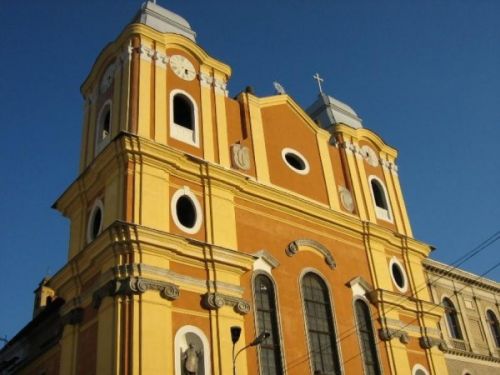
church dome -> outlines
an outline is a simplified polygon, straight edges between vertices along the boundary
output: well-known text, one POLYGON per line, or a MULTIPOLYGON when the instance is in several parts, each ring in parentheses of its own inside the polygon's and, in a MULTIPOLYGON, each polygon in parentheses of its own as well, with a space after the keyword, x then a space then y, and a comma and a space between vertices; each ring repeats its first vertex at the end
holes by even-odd
POLYGON ((344 124, 354 128, 362 128, 362 119, 358 117, 357 113, 348 105, 333 97, 320 92, 317 100, 305 111, 311 116, 311 118, 315 121, 323 128, 328 128, 338 123, 344 124))
POLYGON ((148 1, 143 4, 141 8, 132 21, 135 23, 141 23, 149 26, 158 31, 165 33, 173 33, 185 36, 195 42, 196 33, 191 28, 190 24, 181 16, 150 1, 148 1))

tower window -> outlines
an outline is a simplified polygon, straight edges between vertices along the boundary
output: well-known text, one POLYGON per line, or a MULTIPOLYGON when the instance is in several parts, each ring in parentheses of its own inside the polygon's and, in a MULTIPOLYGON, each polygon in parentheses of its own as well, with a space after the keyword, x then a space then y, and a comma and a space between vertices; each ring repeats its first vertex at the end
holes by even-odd
POLYGON ((277 315, 274 288, 272 281, 266 275, 258 275, 255 279, 254 287, 255 289, 255 311, 256 315, 258 332, 266 332, 270 333, 270 337, 260 346, 259 354, 261 370, 261 374, 272 375, 279 375, 283 374, 277 315))
POLYGON ((486 316, 487 324, 489 325, 494 343, 497 348, 500 348, 500 327, 499 322, 495 314, 491 310, 487 310, 486 316))
POLYGON ((171 206, 173 222, 182 230, 187 233, 193 234, 199 231, 202 221, 201 207, 195 195, 190 190, 188 187, 184 187, 176 191, 172 197, 171 206))
POLYGON ((188 129, 193 130, 193 108, 191 103, 189 99, 185 96, 181 94, 174 95, 174 123, 188 129))
POLYGON ((340 364, 336 341, 336 335, 333 324, 333 316, 329 296, 328 289, 325 283, 320 277, 313 273, 307 273, 302 280, 303 300, 304 304, 309 343, 310 357, 312 361, 313 368, 313 372, 329 374, 340 374, 340 364))
POLYGON ((358 333, 361 346, 362 357, 365 369, 365 374, 372 375, 378 375, 381 373, 377 355, 372 322, 368 305, 362 299, 357 299, 355 302, 355 309, 358 333))
POLYGON ((194 205, 192 201, 189 197, 184 195, 180 197, 177 201, 176 206, 176 213, 178 218, 182 225, 186 227, 191 228, 195 225, 196 221, 196 211, 194 205))
POLYGON ((95 154, 97 155, 109 142, 111 135, 111 102, 107 101, 102 107, 100 111, 98 116, 96 129, 95 140, 95 154))
POLYGON ((463 338, 458 318, 458 315, 455 306, 449 298, 443 298, 443 305, 445 309, 445 313, 448 326, 450 335, 452 338, 462 340, 463 338))
POLYGON ((389 202, 388 203, 387 193, 384 185, 376 176, 371 176, 370 179, 371 192, 375 207, 375 211, 377 218, 392 221, 390 213, 389 202))
POLYGON ((101 200, 97 200, 94 204, 90 212, 87 225, 87 243, 91 242, 102 232, 103 224, 103 205, 101 200))
POLYGON ((408 287, 406 274, 404 270, 403 266, 395 256, 390 261, 389 265, 391 277, 393 282, 398 290, 403 293, 407 292, 408 287))
POLYGON ((192 145, 199 146, 197 105, 193 98, 186 92, 181 90, 172 90, 170 97, 170 136, 173 138, 192 145))

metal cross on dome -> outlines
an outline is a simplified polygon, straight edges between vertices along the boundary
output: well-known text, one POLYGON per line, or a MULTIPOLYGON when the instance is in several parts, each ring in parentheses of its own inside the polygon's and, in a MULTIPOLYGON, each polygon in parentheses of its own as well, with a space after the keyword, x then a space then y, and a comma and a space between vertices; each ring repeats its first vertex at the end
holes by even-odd
POLYGON ((320 93, 323 93, 322 86, 321 87, 321 82, 325 81, 324 80, 324 79, 320 77, 318 73, 316 73, 313 77, 317 82, 318 84, 320 93))

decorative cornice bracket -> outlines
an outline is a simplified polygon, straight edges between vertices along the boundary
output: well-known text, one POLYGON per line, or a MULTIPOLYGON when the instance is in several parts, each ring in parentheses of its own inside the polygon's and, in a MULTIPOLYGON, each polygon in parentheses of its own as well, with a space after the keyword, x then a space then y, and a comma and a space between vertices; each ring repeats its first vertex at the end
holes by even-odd
POLYGON ((227 305, 233 307, 235 311, 239 314, 243 315, 247 314, 250 310, 250 304, 243 299, 237 297, 225 295, 218 293, 206 293, 202 298, 202 302, 203 306, 209 310, 217 310, 227 305))
POLYGON ((399 329, 389 328, 383 328, 379 329, 379 336, 382 341, 388 341, 393 339, 394 338, 398 338, 400 342, 404 344, 408 344, 410 340, 408 333, 404 331, 399 329))
POLYGON ((174 284, 162 281, 153 280, 140 277, 130 277, 123 279, 116 279, 112 280, 98 289, 93 294, 93 307, 98 309, 104 297, 119 295, 123 296, 137 294, 141 294, 149 290, 154 290, 159 291, 162 298, 169 300, 174 300, 178 298, 180 293, 179 287, 174 284))

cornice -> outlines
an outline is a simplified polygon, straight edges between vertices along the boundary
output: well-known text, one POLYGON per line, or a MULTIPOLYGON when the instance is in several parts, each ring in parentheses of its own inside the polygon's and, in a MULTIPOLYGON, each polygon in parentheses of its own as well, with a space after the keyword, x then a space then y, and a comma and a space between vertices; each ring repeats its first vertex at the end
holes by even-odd
POLYGON ((485 278, 479 276, 461 269, 427 258, 423 262, 423 266, 429 273, 433 273, 447 278, 456 280, 480 288, 500 294, 500 283, 496 282, 493 280, 485 278))
POLYGON ((476 359, 476 360, 489 362, 496 363, 500 363, 500 358, 498 357, 489 356, 462 350, 452 348, 448 346, 445 346, 443 350, 444 353, 446 358, 450 358, 450 354, 451 355, 455 356, 460 358, 459 359, 467 358, 476 359))
POLYGON ((435 304, 431 302, 417 299, 413 297, 404 295, 394 292, 379 288, 367 293, 367 296, 372 303, 377 304, 381 304, 385 306, 396 306, 399 308, 415 313, 421 313, 429 317, 434 317, 434 320, 438 321, 444 314, 444 308, 440 305, 435 304))

